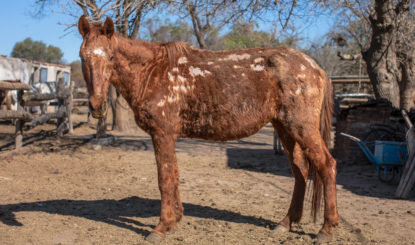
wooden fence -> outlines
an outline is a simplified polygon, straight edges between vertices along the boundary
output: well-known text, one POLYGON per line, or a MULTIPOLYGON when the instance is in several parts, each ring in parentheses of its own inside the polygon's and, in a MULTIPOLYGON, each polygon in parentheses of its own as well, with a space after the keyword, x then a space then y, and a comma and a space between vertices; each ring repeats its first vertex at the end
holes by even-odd
POLYGON ((72 93, 74 85, 72 81, 70 86, 66 87, 63 79, 60 79, 55 93, 40 93, 26 92, 32 89, 32 86, 14 81, 0 81, 0 90, 17 90, 17 110, 15 111, 10 110, 0 111, 0 119, 17 119, 15 130, 15 148, 18 149, 22 147, 23 133, 23 129, 26 128, 30 129, 45 123, 51 119, 57 118, 57 132, 58 136, 63 136, 67 128, 70 134, 73 132, 73 127, 71 115, 73 104, 73 98, 72 93), (33 106, 40 106, 45 105, 48 101, 56 99, 58 103, 56 112, 50 113, 44 113, 38 116, 31 114, 29 109, 33 106))

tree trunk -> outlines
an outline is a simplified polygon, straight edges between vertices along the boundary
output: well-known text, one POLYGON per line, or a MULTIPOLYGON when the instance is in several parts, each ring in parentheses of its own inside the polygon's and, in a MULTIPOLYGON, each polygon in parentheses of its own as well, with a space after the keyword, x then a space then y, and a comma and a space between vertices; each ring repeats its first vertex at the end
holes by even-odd
POLYGON ((398 56, 402 62, 401 67, 402 75, 402 79, 400 83, 400 99, 401 97, 400 106, 401 109, 409 110, 414 107, 415 91, 415 51, 412 46, 410 48, 405 50, 405 52, 398 52, 398 56))
POLYGON ((202 49, 206 49, 207 47, 205 39, 205 31, 207 31, 210 27, 209 23, 207 22, 204 26, 201 22, 196 12, 196 6, 195 6, 190 3, 189 2, 187 8, 192 20, 193 28, 193 30, 200 48, 202 49))
POLYGON ((116 91, 115 87, 111 86, 110 95, 112 112, 113 118, 112 122, 113 122, 112 128, 113 130, 122 131, 126 131, 130 128, 129 119, 129 106, 128 104, 122 95, 116 91))
MULTIPOLYGON (((413 104, 412 98, 414 89, 413 78, 414 80, 414 67, 413 62, 406 62, 411 59, 402 60, 398 55, 399 51, 397 45, 397 38, 398 24, 397 19, 401 17, 404 13, 404 8, 393 1, 375 0, 375 14, 369 16, 372 29, 372 34, 370 42, 370 46, 367 50, 362 52, 362 56, 366 63, 368 74, 374 88, 375 94, 377 99, 386 99, 391 102, 395 108, 409 109, 413 104)), ((406 0, 403 0, 401 4, 405 4, 406 0)))
POLYGON ((389 100, 393 106, 399 108, 400 104, 399 95, 399 86, 398 82, 401 78, 396 52, 395 26, 394 19, 396 18, 396 14, 393 10, 393 6, 392 1, 375 0, 375 16, 370 16, 372 31, 372 35, 369 49, 363 52, 362 55, 365 61, 366 61, 368 74, 373 85, 376 97, 379 99, 383 98, 389 100))

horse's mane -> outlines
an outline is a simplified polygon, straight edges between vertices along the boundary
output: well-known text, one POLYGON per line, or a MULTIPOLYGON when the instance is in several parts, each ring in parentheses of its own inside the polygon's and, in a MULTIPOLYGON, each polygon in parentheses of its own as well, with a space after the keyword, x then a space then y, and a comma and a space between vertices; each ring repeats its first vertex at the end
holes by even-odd
POLYGON ((191 48, 189 44, 184 42, 151 42, 143 40, 138 40, 130 39, 116 32, 117 39, 120 40, 125 48, 123 49, 125 53, 130 59, 134 59, 136 57, 134 56, 136 49, 137 49, 143 46, 150 49, 155 53, 158 58, 166 59, 169 67, 177 66, 178 59, 183 56, 187 56, 191 48), (126 49, 130 52, 125 52, 126 49))
POLYGON ((166 53, 167 55, 169 66, 172 67, 177 65, 178 58, 182 57, 183 56, 187 56, 189 52, 190 46, 190 45, 184 42, 168 42, 166 43, 161 43, 160 45, 165 48, 166 53))

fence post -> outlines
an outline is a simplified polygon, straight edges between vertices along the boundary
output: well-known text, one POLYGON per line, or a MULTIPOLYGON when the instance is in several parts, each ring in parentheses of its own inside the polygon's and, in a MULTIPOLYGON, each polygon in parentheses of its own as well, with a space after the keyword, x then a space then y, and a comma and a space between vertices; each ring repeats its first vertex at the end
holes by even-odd
MULTIPOLYGON (((17 119, 15 129, 15 149, 17 150, 21 148, 22 146, 23 134, 23 130, 24 120, 20 119, 17 119)), ((17 90, 17 103, 18 101, 17 108, 19 110, 24 110, 23 91, 24 90, 17 90)))
POLYGON ((69 134, 73 134, 73 124, 72 117, 73 99, 74 81, 71 81, 70 84, 70 94, 68 98, 68 100, 67 111, 66 109, 68 120, 69 134))
MULTIPOLYGON (((65 117, 58 117, 57 120, 57 133, 59 137, 63 136, 64 132, 64 129, 65 117)), ((65 83, 63 78, 60 78, 58 82, 56 91, 56 95, 60 95, 64 94, 65 90, 65 83)), ((57 99, 58 103, 58 107, 57 112, 58 113, 65 110, 67 108, 64 108, 66 99, 62 99, 61 97, 57 99)))

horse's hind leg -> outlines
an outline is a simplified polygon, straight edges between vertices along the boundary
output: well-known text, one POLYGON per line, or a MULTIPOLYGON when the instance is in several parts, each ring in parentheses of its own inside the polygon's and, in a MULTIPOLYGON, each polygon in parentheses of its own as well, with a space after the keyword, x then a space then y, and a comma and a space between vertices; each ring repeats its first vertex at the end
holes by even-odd
MULTIPOLYGON (((304 131, 302 136, 296 138, 302 149, 306 158, 313 166, 316 172, 316 176, 313 178, 320 177, 322 184, 316 187, 324 190, 319 193, 324 193, 324 224, 317 238, 321 241, 325 241, 331 239, 332 235, 332 228, 338 225, 340 220, 337 209, 336 186, 336 177, 337 173, 336 168, 336 162, 331 155, 325 143, 318 130, 318 129, 308 131, 304 131)), ((299 135, 299 134, 294 129, 294 134, 299 135)), ((316 203, 312 203, 317 207, 316 203)), ((319 200, 313 200, 313 202, 317 201, 319 200)))
POLYGON ((176 156, 174 151, 176 139, 175 137, 166 135, 163 136, 157 135, 152 136, 157 165, 159 189, 161 194, 161 214, 159 223, 149 236, 148 235, 147 240, 154 242, 162 240, 166 232, 178 229, 177 228, 177 223, 181 218, 183 214, 183 209, 179 194, 178 186, 179 184, 179 175, 176 156))
POLYGON ((302 151, 299 144, 292 138, 282 126, 275 122, 273 125, 277 132, 278 136, 282 143, 287 156, 289 159, 292 171, 295 181, 294 189, 291 202, 290 207, 286 216, 281 220, 276 228, 277 231, 288 231, 291 227, 291 223, 298 223, 302 216, 304 199, 306 187, 306 182, 309 170, 309 166, 305 159, 302 151))

